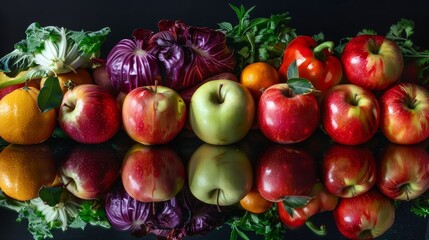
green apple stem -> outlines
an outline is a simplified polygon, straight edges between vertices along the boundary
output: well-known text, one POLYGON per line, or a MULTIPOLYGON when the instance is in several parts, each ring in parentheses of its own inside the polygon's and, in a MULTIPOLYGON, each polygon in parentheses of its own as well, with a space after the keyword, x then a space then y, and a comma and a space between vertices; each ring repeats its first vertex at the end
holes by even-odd
POLYGON ((220 190, 221 189, 217 189, 217 194, 216 203, 218 212, 221 212, 220 205, 219 204, 220 190))
POLYGON ((219 84, 218 91, 218 99, 220 103, 223 103, 224 99, 223 99, 221 94, 221 90, 223 86, 223 84, 219 84))
POLYGON ((158 80, 155 80, 154 85, 155 85, 154 90, 155 95, 157 92, 158 80))
POLYGON ((326 56, 323 51, 326 49, 328 50, 328 52, 332 53, 334 49, 334 43, 331 41, 325 41, 320 44, 313 49, 313 52, 316 58, 321 60, 325 60, 326 56))
POLYGON ((321 225, 320 227, 315 226, 313 222, 309 220, 308 219, 305 223, 306 226, 314 233, 319 236, 325 236, 327 234, 326 227, 325 225, 321 225))

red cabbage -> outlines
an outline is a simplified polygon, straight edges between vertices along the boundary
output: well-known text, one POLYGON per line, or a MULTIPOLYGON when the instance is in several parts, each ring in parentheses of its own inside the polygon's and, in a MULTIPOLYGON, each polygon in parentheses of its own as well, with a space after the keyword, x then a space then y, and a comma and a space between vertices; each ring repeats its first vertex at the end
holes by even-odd
POLYGON ((168 239, 174 239, 181 240, 186 236, 199 235, 203 235, 221 226, 225 223, 225 215, 228 211, 228 207, 221 207, 220 213, 217 206, 204 203, 194 197, 186 184, 180 193, 168 201, 160 202, 141 202, 134 199, 128 195, 120 181, 117 186, 105 195, 105 207, 106 215, 113 228, 120 230, 127 231, 136 236, 143 236, 151 233, 151 234, 168 239))
POLYGON ((120 92, 127 93, 136 87, 154 84, 156 80, 161 81, 161 76, 158 61, 156 56, 152 54, 149 44, 149 41, 153 34, 152 31, 144 29, 136 29, 133 33, 134 39, 123 39, 113 47, 107 57, 106 68, 107 73, 113 87, 120 92))
POLYGON ((158 24, 159 32, 152 36, 150 42, 153 48, 153 52, 157 55, 164 78, 164 84, 176 90, 182 90, 193 86, 214 75, 225 72, 232 72, 235 66, 235 60, 233 50, 227 47, 225 34, 221 32, 205 27, 198 27, 188 26, 181 21, 161 20, 158 24))
POLYGON ((149 219, 149 214, 151 210, 151 205, 147 203, 140 202, 130 197, 123 187, 122 183, 118 183, 116 187, 110 191, 105 197, 105 210, 107 218, 111 224, 113 228, 118 230, 129 231, 141 231, 146 232, 145 222, 149 219))

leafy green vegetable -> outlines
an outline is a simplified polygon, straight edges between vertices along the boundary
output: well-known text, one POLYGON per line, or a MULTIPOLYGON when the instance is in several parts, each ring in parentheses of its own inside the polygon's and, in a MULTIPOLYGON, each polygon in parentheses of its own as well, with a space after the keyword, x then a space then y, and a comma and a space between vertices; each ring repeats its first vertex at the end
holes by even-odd
POLYGON ((413 200, 412 199, 410 211, 416 215, 422 217, 428 217, 429 215, 429 192, 425 192, 427 193, 423 194, 419 197, 413 200))
POLYGON ((110 32, 110 28, 106 27, 98 31, 91 32, 77 31, 73 31, 60 27, 52 26, 42 27, 39 23, 35 22, 30 25, 26 31, 26 39, 22 40, 16 44, 14 50, 0 59, 0 70, 10 77, 14 77, 22 71, 28 70, 23 76, 10 81, 0 82, 0 88, 5 87, 19 83, 29 79, 40 78, 73 71, 79 67, 89 65, 91 57, 97 57, 102 44, 110 32))
POLYGON ((230 240, 236 240, 240 238, 247 240, 251 239, 246 235, 246 232, 252 232, 258 235, 264 236, 265 240, 272 240, 283 239, 286 232, 286 227, 282 223, 278 216, 277 211, 277 205, 273 203, 273 206, 267 211, 263 213, 259 214, 251 213, 246 211, 242 217, 235 217, 229 220, 227 223, 231 228, 230 240))
POLYGON ((0 206, 16 211, 18 213, 17 222, 28 220, 28 231, 32 234, 34 239, 40 239, 53 238, 52 230, 60 229, 64 231, 70 228, 79 228, 84 229, 89 224, 106 228, 110 228, 110 224, 107 219, 101 200, 83 200, 76 198, 63 188, 60 187, 43 189, 40 192, 41 197, 27 201, 20 201, 7 197, 4 193, 0 191, 0 206))
POLYGON ((239 22, 235 26, 228 22, 219 23, 220 30, 224 32, 227 38, 231 43, 236 52, 238 62, 236 71, 239 72, 248 64, 259 61, 264 61, 269 63, 276 67, 280 65, 282 59, 281 58, 285 48, 292 39, 296 37, 295 29, 288 27, 291 19, 289 13, 283 13, 275 15, 271 15, 269 18, 257 18, 251 19, 250 16, 251 11, 255 8, 254 6, 246 10, 243 5, 239 7, 229 4, 236 14, 239 22))

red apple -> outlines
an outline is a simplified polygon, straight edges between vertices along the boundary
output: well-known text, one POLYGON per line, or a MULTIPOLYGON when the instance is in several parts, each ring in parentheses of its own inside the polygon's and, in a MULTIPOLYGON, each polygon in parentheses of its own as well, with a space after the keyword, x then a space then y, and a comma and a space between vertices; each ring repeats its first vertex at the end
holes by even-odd
POLYGON ((132 139, 140 143, 147 145, 164 144, 174 139, 184 126, 186 118, 186 106, 183 100, 178 93, 170 88, 163 86, 155 85, 153 86, 146 86, 135 88, 125 96, 122 106, 122 116, 124 129, 132 139))
POLYGON ((100 197, 107 193, 117 180, 119 176, 121 163, 118 156, 110 145, 98 144, 93 145, 85 144, 76 144, 64 158, 60 165, 59 169, 64 186, 75 196, 82 199, 95 199, 100 197))
POLYGON ((327 151, 324 156, 322 166, 322 175, 323 183, 327 191, 339 197, 347 198, 360 195, 370 190, 374 185, 376 181, 376 162, 372 151, 368 147, 362 146, 350 146, 337 144, 333 144, 327 151))
POLYGON ((371 91, 353 84, 341 84, 333 87, 325 96, 322 102, 322 125, 326 133, 335 141, 342 144, 351 145, 357 145, 366 142, 374 136, 378 129, 380 118, 380 109, 378 101, 376 97, 371 91))
POLYGON ((313 93, 303 94, 295 94, 289 86, 288 84, 280 83, 271 86, 264 91, 259 100, 257 111, 257 117, 259 128, 264 135, 273 142, 280 143, 295 143, 300 142, 306 139, 319 127, 320 121, 320 113, 318 101, 313 93))
POLYGON ((155 202, 166 201, 174 197, 183 187, 185 180, 185 167, 179 155, 171 148, 164 146, 146 146, 138 143, 129 149, 124 158, 122 166, 121 176, 123 185, 127 193, 136 200, 143 202, 155 202))
POLYGON ((119 107, 114 96, 110 94, 100 86, 92 84, 82 84, 84 85, 79 85, 68 91, 65 94, 60 107, 58 120, 60 126, 67 135, 76 141, 82 143, 91 144, 102 143, 112 138, 119 130, 121 126, 121 115, 119 107))
POLYGON ((418 197, 429 189, 429 154, 423 146, 419 145, 401 145, 392 143, 383 151, 378 167, 377 185, 383 194, 395 200, 411 200, 418 197))
POLYGON ((380 128, 385 137, 392 142, 400 144, 415 144, 423 141, 429 137, 429 90, 416 84, 410 83, 401 83, 395 85, 384 92, 380 98, 380 107, 381 111, 380 128))
POLYGON ((300 196, 307 196, 316 182, 317 176, 317 165, 315 159, 308 153, 298 148, 288 145, 275 144, 268 147, 261 156, 261 157, 256 169, 256 183, 259 193, 266 199, 273 202, 278 202, 284 200, 289 197, 300 196))
POLYGON ((395 218, 395 210, 393 201, 374 189, 361 195, 350 198, 342 198, 333 212, 335 222, 341 234, 350 239, 372 239, 380 236, 392 226, 395 218))
POLYGON ((344 68, 344 72, 346 77, 350 83, 372 90, 384 90, 398 81, 401 77, 403 69, 403 58, 401 50, 396 43, 380 35, 360 35, 351 39, 344 47, 341 58, 344 68))

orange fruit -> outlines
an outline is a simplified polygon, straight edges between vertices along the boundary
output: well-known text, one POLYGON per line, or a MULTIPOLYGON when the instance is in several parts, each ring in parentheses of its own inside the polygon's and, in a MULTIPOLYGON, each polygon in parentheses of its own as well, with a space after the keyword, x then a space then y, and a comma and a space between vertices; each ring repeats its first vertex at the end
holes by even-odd
POLYGON ((262 213, 268 210, 273 204, 273 202, 266 200, 264 197, 263 198, 255 187, 251 187, 253 188, 248 192, 246 196, 240 200, 240 204, 242 208, 250 212, 258 214, 258 213, 262 213))
MULTIPOLYGON (((59 81, 59 84, 64 94, 68 89, 69 79, 74 85, 89 84, 94 84, 94 81, 90 72, 85 68, 77 68, 74 73, 73 71, 66 73, 56 75, 59 81)), ((42 78, 39 86, 43 86, 46 80, 46 78, 42 78)))
POLYGON ((257 62, 247 65, 242 71, 240 77, 240 83, 249 89, 249 90, 256 101, 258 100, 264 90, 269 87, 275 84, 279 83, 279 76, 277 71, 274 66, 273 66, 268 63, 264 62, 257 62))
POLYGON ((42 113, 37 104, 37 98, 39 91, 38 89, 31 87, 23 87, 15 90, 3 97, 0 101, 0 135, 6 142, 17 144, 33 144, 40 143, 48 139, 52 134, 56 125, 56 115, 55 110, 50 110, 46 112, 42 113))
POLYGON ((57 171, 57 167, 51 149, 45 144, 23 145, 10 144, 3 149, 0 153, 0 188, 5 194, 12 198, 22 201, 30 200, 38 197, 38 193, 41 187, 46 186, 50 186, 54 181, 57 171))

